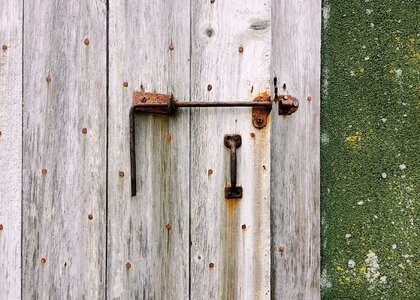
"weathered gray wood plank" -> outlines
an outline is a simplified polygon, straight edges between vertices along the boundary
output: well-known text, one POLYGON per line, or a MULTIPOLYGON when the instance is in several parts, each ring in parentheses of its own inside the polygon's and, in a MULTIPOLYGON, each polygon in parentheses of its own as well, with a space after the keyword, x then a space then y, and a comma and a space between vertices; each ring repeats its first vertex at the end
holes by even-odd
MULTIPOLYGON (((193 109, 191 127, 191 299, 268 299, 270 295, 270 213, 269 209, 270 167, 270 137, 269 124, 263 131, 252 127, 251 109, 245 108, 193 109), (239 200, 225 200, 224 195, 224 187, 230 185, 230 151, 224 146, 223 139, 225 134, 241 134, 242 144, 238 151, 238 182, 243 188, 243 198, 239 200)), ((271 35, 270 12, 270 2, 261 0, 223 1, 192 1, 192 98, 197 101, 246 100, 252 101, 258 94, 267 92, 269 88, 270 70, 270 43, 271 35)))
POLYGON ((105 282, 106 212, 106 23, 106 5, 100 1, 44 1, 25 1, 24 22, 24 77, 23 134, 23 285, 22 298, 59 299, 104 299, 105 282))
POLYGON ((0 5, 0 299, 19 299, 21 286, 21 199, 22 149, 22 114, 21 110, 22 104, 22 21, 23 1, 1 0, 0 5))
POLYGON ((320 226, 319 121, 320 99, 320 80, 321 0, 287 0, 285 1, 273 1, 272 16, 273 39, 272 56, 272 76, 278 78, 279 88, 285 83, 289 93, 300 100, 299 110, 291 116, 277 116, 273 114, 271 136, 271 200, 272 246, 272 299, 320 299, 320 226))
POLYGON ((185 100, 189 99, 190 2, 185 0, 179 1, 123 1, 110 0, 109 35, 110 65, 109 144, 109 159, 108 280, 108 299, 188 299, 189 291, 189 112, 184 110, 171 117, 136 114, 137 196, 132 198, 130 189, 129 112, 132 101, 133 90, 143 90, 149 92, 173 94, 175 98, 185 100))

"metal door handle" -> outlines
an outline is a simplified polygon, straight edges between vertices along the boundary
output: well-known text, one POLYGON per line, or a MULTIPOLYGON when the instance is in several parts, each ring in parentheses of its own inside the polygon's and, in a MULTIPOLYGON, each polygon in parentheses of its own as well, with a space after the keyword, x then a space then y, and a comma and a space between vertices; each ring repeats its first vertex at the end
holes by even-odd
POLYGON ((231 174, 231 186, 225 188, 225 198, 229 199, 242 198, 243 191, 242 187, 237 186, 237 158, 236 151, 241 145, 241 136, 236 134, 226 135, 225 134, 224 141, 225 146, 231 150, 230 172, 231 174))

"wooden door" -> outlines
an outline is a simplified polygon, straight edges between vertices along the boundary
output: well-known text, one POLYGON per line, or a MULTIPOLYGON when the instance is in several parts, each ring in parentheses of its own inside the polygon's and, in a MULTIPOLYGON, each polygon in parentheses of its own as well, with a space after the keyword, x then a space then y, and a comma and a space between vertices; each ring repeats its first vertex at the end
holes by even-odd
POLYGON ((320 1, 288 0, 220 0, 58 1, 52 0, 23 2, 16 6, 12 0, 5 0, 0 3, 0 44, 0 94, 2 101, 0 111, 0 299, 7 299, 300 299, 320 299, 320 275, 319 206, 320 1), (282 95, 284 83, 288 93, 300 100, 299 110, 291 116, 280 116, 275 103, 263 129, 253 127, 251 108, 226 107, 179 109, 173 117, 141 113, 135 114, 136 178, 136 196, 131 196, 130 135, 129 113, 135 91, 171 94, 175 100, 204 102, 251 101, 260 96, 274 98, 275 88, 282 95), (231 184, 230 151, 224 144, 225 134, 239 134, 243 143, 237 150, 237 176, 244 195, 239 199, 225 199, 224 189, 231 184))

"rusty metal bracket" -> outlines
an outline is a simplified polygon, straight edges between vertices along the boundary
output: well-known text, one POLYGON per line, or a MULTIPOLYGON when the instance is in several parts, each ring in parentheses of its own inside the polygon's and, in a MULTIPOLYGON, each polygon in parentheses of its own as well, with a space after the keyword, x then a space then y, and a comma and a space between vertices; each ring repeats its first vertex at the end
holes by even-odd
POLYGON ((237 185, 237 158, 236 151, 241 145, 241 136, 237 134, 231 134, 229 135, 225 135, 224 142, 225 146, 231 150, 231 163, 230 161, 231 184, 229 187, 225 187, 225 198, 230 199, 242 198, 243 188, 237 185))
MULTIPOLYGON (((261 129, 265 127, 267 123, 267 119, 271 111, 271 106, 266 106, 268 107, 253 107, 252 110, 252 122, 254 127, 258 129, 261 129)), ((262 95, 264 96, 259 96, 254 99, 254 102, 260 102, 262 103, 266 102, 270 102, 271 100, 269 95, 262 95)))
POLYGON ((290 115, 295 112, 296 112, 299 106, 299 101, 295 98, 289 95, 284 95, 279 97, 278 96, 279 108, 279 115, 290 115))

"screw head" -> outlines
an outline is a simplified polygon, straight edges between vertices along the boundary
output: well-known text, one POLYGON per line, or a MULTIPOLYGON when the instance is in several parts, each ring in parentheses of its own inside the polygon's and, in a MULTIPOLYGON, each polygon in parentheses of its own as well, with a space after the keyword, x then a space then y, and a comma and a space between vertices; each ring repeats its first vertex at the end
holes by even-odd
POLYGON ((298 107, 299 105, 299 103, 296 99, 293 103, 294 107, 298 107))
POLYGON ((119 177, 124 177, 124 172, 123 171, 119 171, 119 177))
POLYGON ((263 124, 264 121, 263 118, 260 117, 256 119, 257 124, 261 124, 259 125, 263 124))

